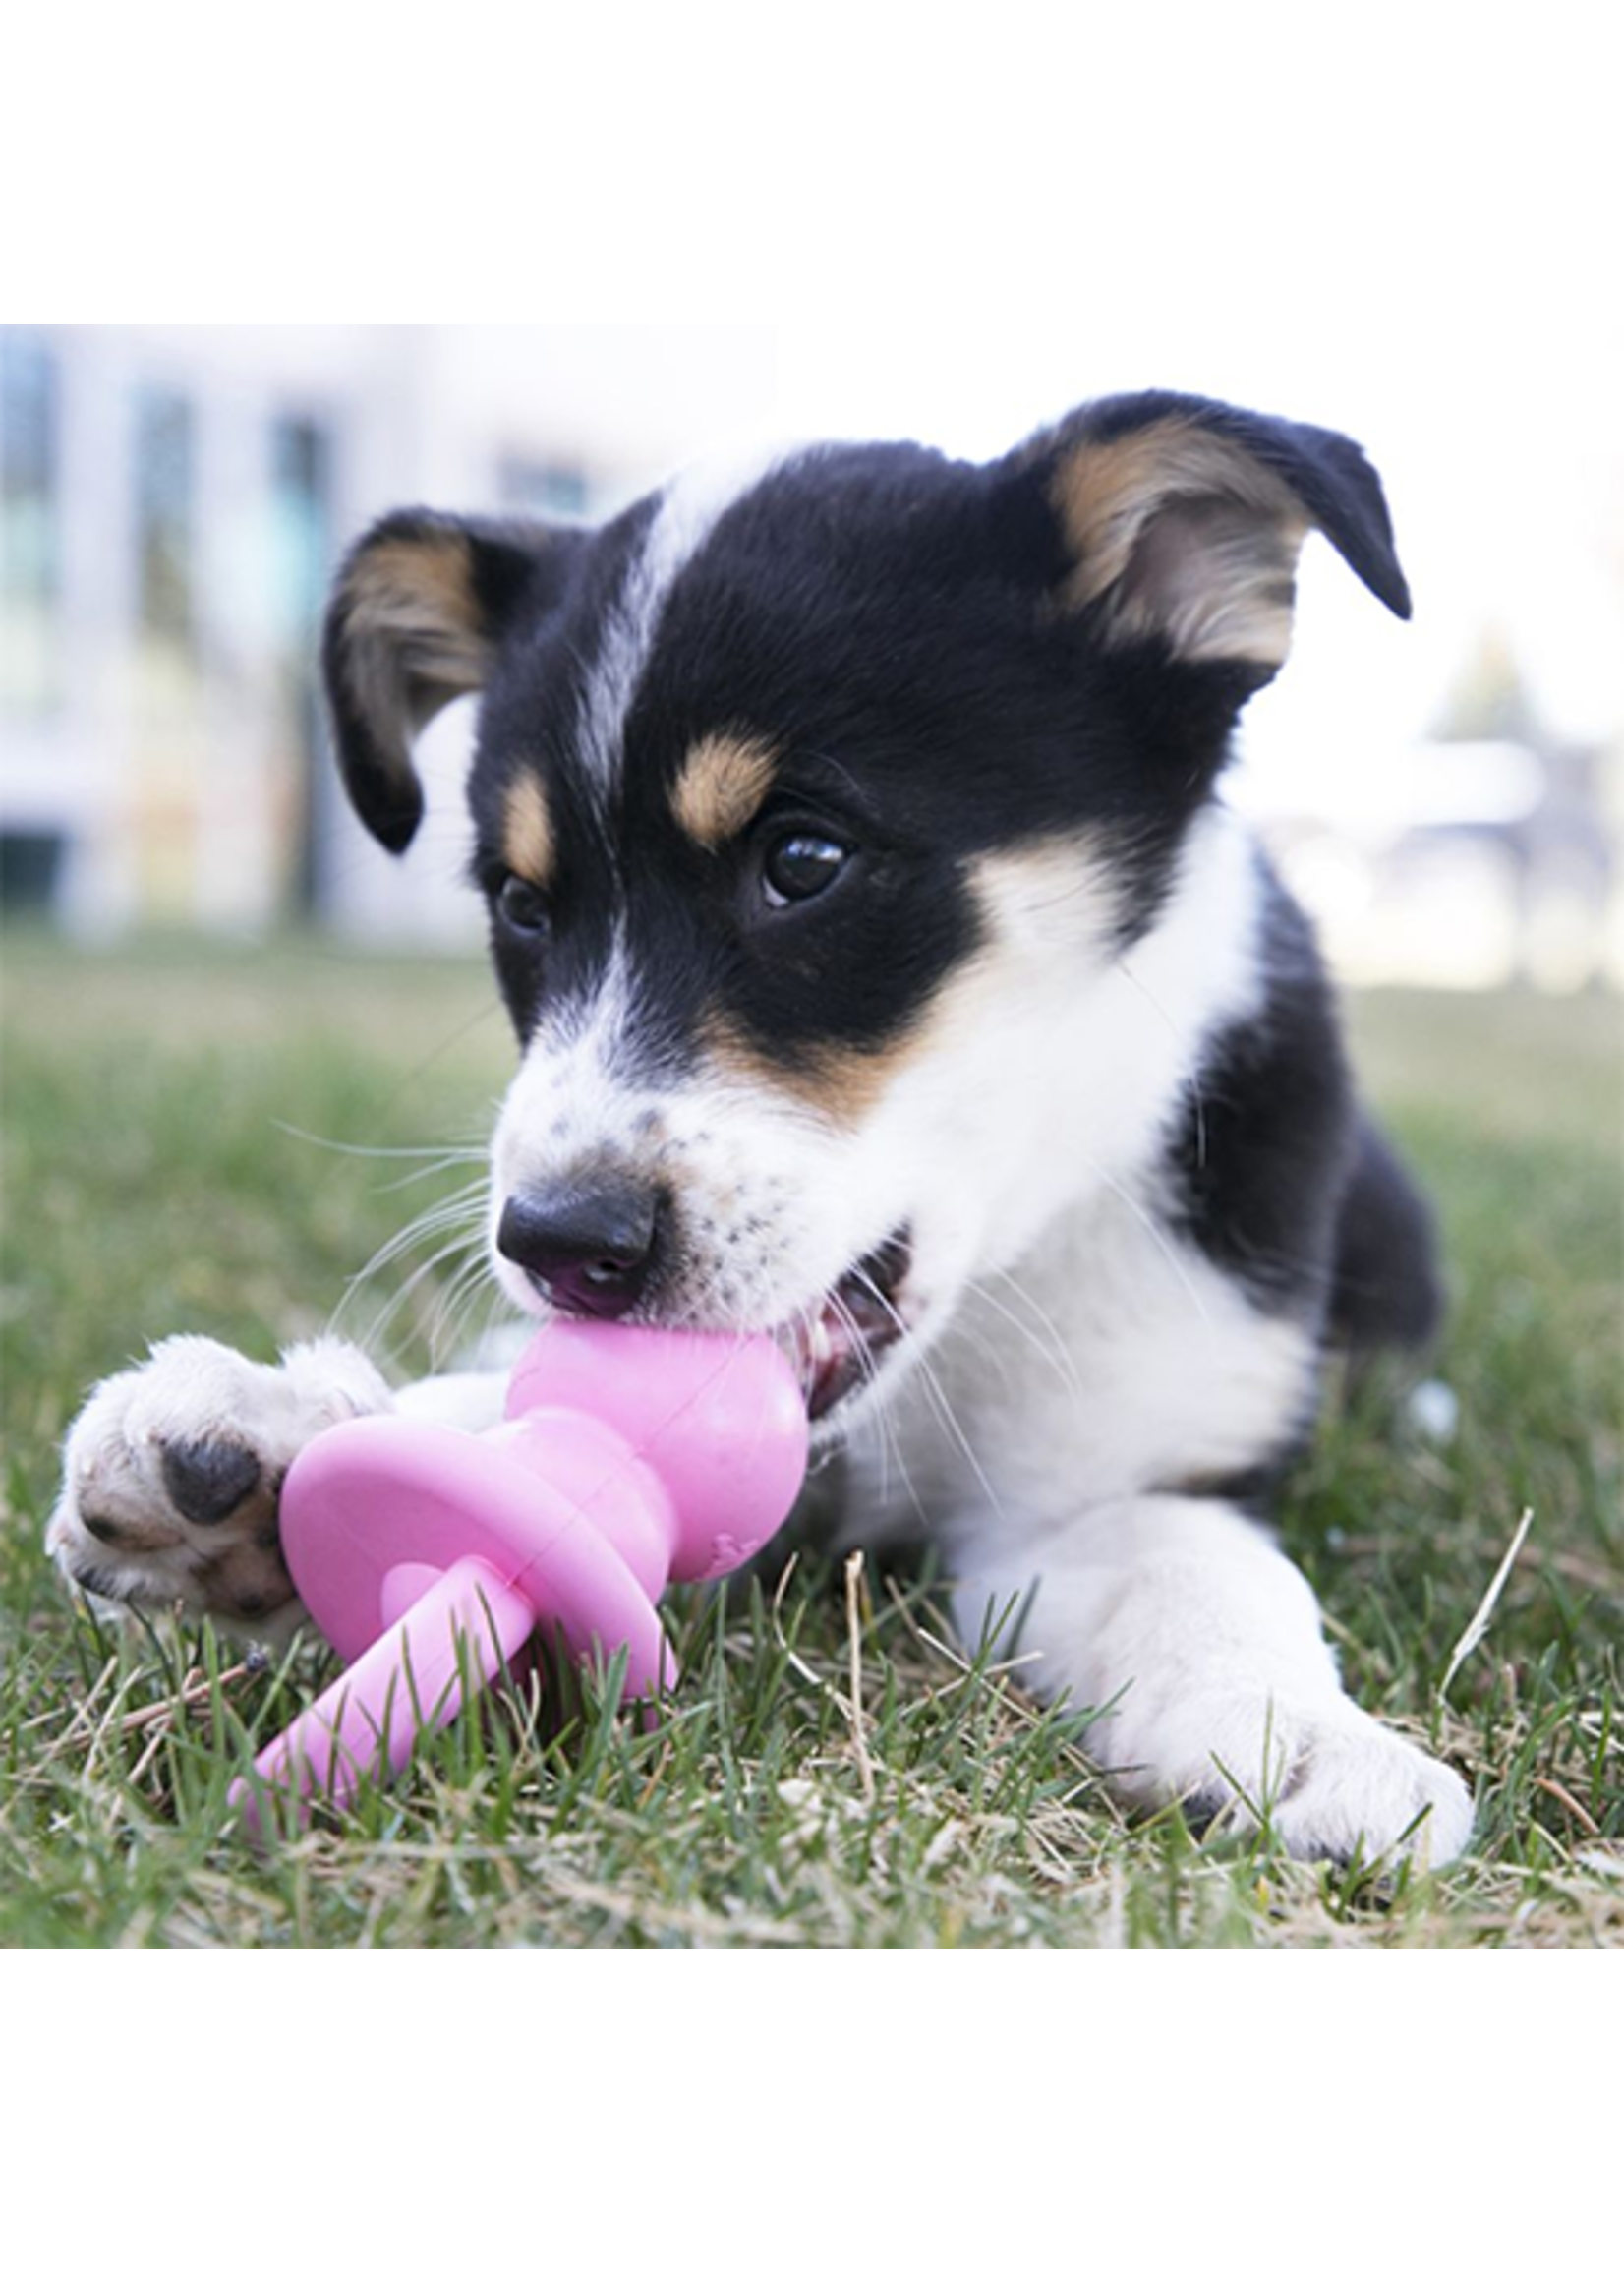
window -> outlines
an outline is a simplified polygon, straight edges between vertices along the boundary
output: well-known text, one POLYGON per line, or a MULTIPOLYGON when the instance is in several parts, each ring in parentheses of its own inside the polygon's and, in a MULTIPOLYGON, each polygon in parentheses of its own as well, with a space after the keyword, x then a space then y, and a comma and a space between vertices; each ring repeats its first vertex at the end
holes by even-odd
POLYGON ((579 521, 586 517, 590 504, 590 485, 580 466, 562 461, 541 461, 510 453, 500 460, 498 468, 498 496, 504 509, 558 521, 579 521))
POLYGON ((192 406, 178 394, 158 388, 142 388, 135 400, 134 464, 136 490, 137 618, 143 646, 177 661, 191 661, 196 639, 194 577, 195 516, 195 437, 192 406))
POLYGON ((295 788, 295 840, 289 850, 294 900, 301 912, 313 909, 321 894, 319 777, 324 777, 325 761, 318 674, 319 619, 333 563, 333 449, 330 435, 316 419, 291 414, 274 420, 270 433, 270 584, 274 607, 285 761, 295 788))
POLYGON ((60 642, 61 554, 61 402, 58 365, 45 339, 25 327, 0 326, 0 705, 13 714, 28 716, 48 713, 60 699, 62 680, 60 642))

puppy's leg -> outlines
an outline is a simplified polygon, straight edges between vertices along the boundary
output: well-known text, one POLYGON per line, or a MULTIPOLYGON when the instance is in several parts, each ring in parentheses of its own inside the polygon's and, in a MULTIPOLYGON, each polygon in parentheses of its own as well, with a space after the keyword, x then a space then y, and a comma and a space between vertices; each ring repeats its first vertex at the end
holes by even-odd
MULTIPOLYGON (((280 1552, 277 1498, 287 1467, 309 1439, 345 1418, 390 1411, 397 1403, 371 1362, 355 1346, 329 1338, 290 1348, 276 1366, 260 1365, 204 1337, 178 1336, 157 1344, 145 1364, 107 1378, 89 1396, 65 1439, 62 1488, 46 1529, 46 1546, 66 1580, 117 1604, 209 1612, 226 1624, 271 1638, 293 1631, 302 1613, 280 1552)), ((475 1429, 498 1418, 501 1386, 494 1376, 445 1377, 401 1394, 401 1408, 475 1429)))
POLYGON ((1041 1691, 1101 1711, 1086 1741, 1131 1803, 1149 1808, 1180 1800, 1198 1815, 1266 1821, 1291 1854, 1341 1859, 1407 1851, 1435 1866, 1459 1854, 1471 1832, 1472 1804, 1457 1776, 1367 1715, 1344 1694, 1310 1587, 1257 1526, 1234 1508, 1198 1499, 1157 1495, 1101 1506, 1042 1542, 979 1541, 959 1565, 963 1626, 1029 1594, 1020 1644, 1042 1655, 1030 1678, 1041 1691))

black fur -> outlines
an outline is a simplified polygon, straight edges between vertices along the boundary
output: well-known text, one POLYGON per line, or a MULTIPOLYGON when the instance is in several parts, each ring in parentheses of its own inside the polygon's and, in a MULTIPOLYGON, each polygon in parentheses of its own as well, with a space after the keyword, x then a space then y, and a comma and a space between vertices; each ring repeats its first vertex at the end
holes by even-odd
POLYGON ((1170 1149, 1179 1222, 1208 1256, 1238 1277, 1263 1309, 1296 1316, 1329 1339, 1356 1352, 1386 1344, 1421 1348, 1437 1329, 1443 1308, 1429 1215, 1385 1139, 1360 1111, 1346 1061, 1334 996, 1306 919, 1275 876, 1265 868, 1264 972, 1267 996, 1260 1016, 1218 1033, 1203 1055, 1170 1149))
MULTIPOLYGON (((680 1078, 721 1017, 765 1065, 805 1072, 830 1050, 884 1051, 915 1025, 981 938, 967 872, 978 854, 1086 836, 1117 880, 1122 950, 1156 921, 1191 820, 1212 795, 1239 710, 1273 670, 1251 656, 1188 661, 1159 633, 1112 634, 1109 601, 1073 610, 1061 601, 1073 562, 1055 486, 1069 455, 1169 423, 1215 437, 1278 477, 1369 589, 1400 615, 1411 607, 1379 483, 1358 447, 1339 435, 1181 395, 1154 393, 1097 403, 986 468, 908 445, 831 447, 798 455, 737 497, 668 588, 607 778, 583 769, 582 699, 614 628, 654 508, 640 504, 593 537, 393 515, 351 555, 327 628, 327 674, 344 772, 363 819, 391 846, 411 837, 422 802, 408 764, 358 707, 346 659, 353 591, 372 545, 467 537, 473 606, 492 648, 470 787, 478 880, 491 901, 494 960, 518 1033, 594 987, 617 937, 640 989, 622 1070, 652 1083, 680 1078), (771 801, 737 842, 707 851, 683 835, 669 806, 672 782, 694 744, 717 733, 754 737, 781 755, 771 801), (546 922, 515 927, 502 908, 504 793, 525 769, 541 776, 557 846, 546 922), (849 846, 848 864, 826 894, 783 910, 764 904, 761 866, 773 843, 799 829, 849 846)), ((1209 1040, 1168 1148, 1168 1211, 1259 1304, 1350 1340, 1425 1338, 1439 1308, 1426 1217, 1392 1156, 1357 1115, 1328 987, 1305 920, 1275 880, 1266 880, 1264 1013, 1209 1040)), ((407 655, 401 664, 408 710, 425 716, 435 697, 407 655)))

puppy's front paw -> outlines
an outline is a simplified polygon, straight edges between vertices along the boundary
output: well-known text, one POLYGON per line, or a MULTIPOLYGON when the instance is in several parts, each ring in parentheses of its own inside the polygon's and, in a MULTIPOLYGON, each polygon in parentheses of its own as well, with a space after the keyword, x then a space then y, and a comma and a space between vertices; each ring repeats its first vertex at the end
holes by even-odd
POLYGON ((156 1345, 146 1363, 100 1383, 82 1411, 65 1440, 63 1487, 46 1529, 46 1546, 66 1578, 95 1596, 124 1605, 208 1611, 225 1622, 264 1633, 289 1631, 300 1609, 280 1551, 277 1509, 281 1482, 294 1456, 319 1431, 354 1415, 388 1410, 391 1395, 371 1363, 351 1345, 329 1339, 294 1348, 277 1366, 257 1365, 214 1341, 181 1335, 156 1345))
POLYGON ((1312 1720, 1298 1725, 1297 1751, 1271 1812, 1272 1824, 1290 1853, 1337 1859, 1412 1856, 1427 1869, 1452 1861, 1465 1847, 1473 1826, 1473 1803, 1460 1778, 1450 1769, 1351 1704, 1345 1716, 1312 1720))
POLYGON ((1289 1853, 1304 1858, 1373 1862, 1410 1856, 1428 1869, 1447 1863, 1462 1851, 1471 1834, 1474 1806, 1456 1773, 1344 1698, 1301 1707, 1248 1697, 1214 1707, 1208 1767, 1181 1792, 1199 1813, 1239 1825, 1265 1824, 1289 1853))

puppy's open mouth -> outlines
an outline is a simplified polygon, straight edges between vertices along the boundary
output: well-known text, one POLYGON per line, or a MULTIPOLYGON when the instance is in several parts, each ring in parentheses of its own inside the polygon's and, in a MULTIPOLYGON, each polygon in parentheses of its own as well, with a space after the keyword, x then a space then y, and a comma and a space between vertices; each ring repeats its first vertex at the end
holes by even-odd
POLYGON ((890 1236, 842 1274, 810 1321, 797 1331, 797 1355, 805 1383, 808 1415, 813 1422, 823 1419, 854 1391, 874 1378, 883 1353, 907 1331, 897 1303, 911 1260, 911 1241, 905 1228, 890 1236))

